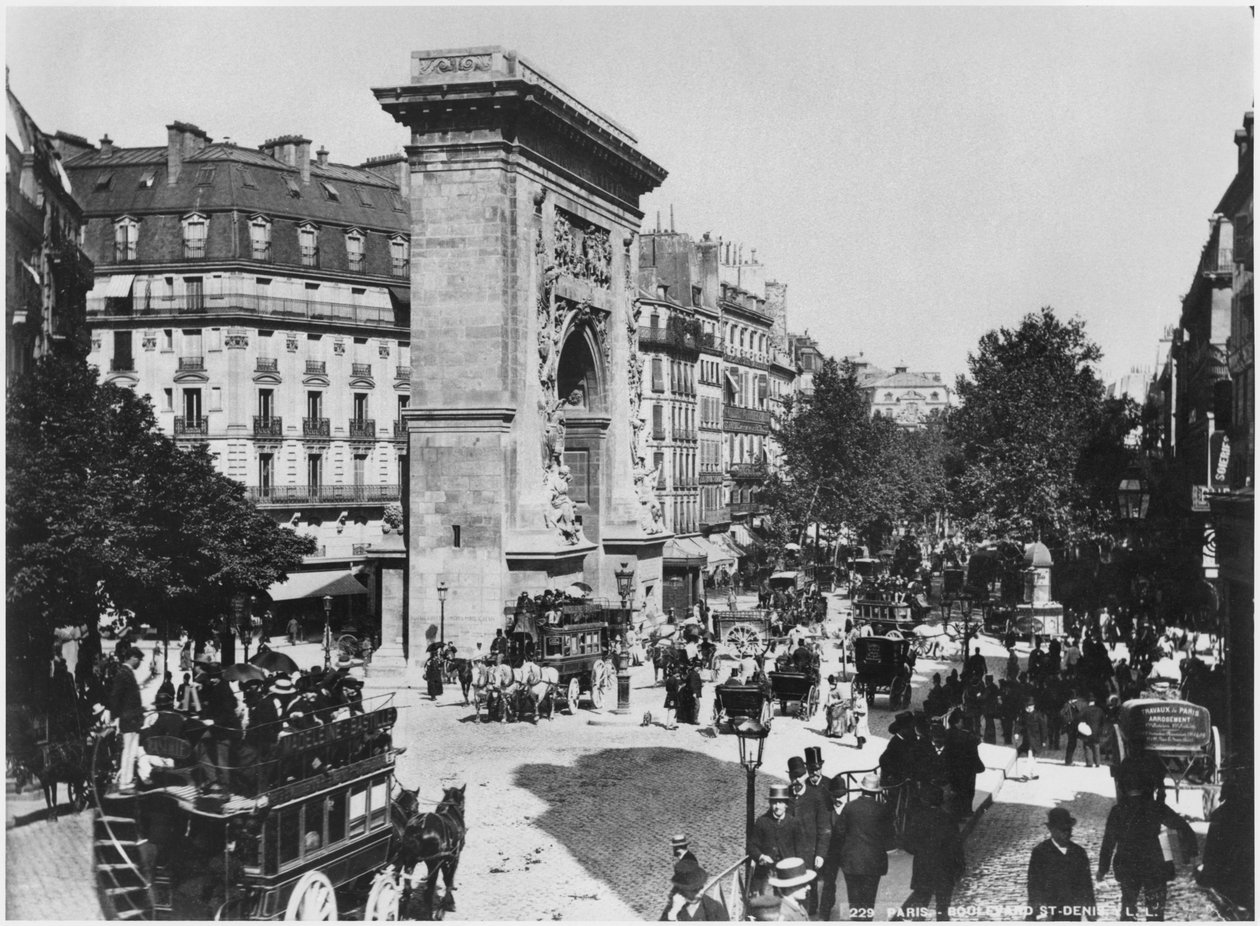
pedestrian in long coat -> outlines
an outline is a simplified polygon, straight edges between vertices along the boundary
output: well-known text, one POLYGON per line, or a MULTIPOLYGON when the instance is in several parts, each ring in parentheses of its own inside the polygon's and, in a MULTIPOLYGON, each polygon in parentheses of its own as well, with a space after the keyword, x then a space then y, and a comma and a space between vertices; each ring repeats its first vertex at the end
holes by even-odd
MULTIPOLYGON (((942 807, 944 792, 938 786, 928 785, 923 792, 924 806, 915 816, 907 837, 907 848, 914 856, 910 894, 902 906, 903 911, 909 908, 913 910, 925 908, 930 899, 936 899, 936 917, 938 921, 950 920, 949 909, 955 884, 964 869, 964 851, 962 839, 955 821, 942 807)), ((911 912, 907 918, 915 918, 911 912)))
POLYGON ((1165 826, 1177 832, 1185 861, 1190 862, 1198 853, 1196 836, 1188 822, 1161 801, 1157 801, 1143 783, 1125 783, 1125 799, 1114 806, 1108 816, 1099 858, 1098 881, 1102 881, 1114 861, 1114 872, 1121 889, 1121 920, 1135 920, 1138 893, 1144 893, 1148 920, 1163 920, 1167 897, 1167 883, 1176 875, 1171 860, 1165 859, 1160 842, 1161 828, 1165 826))
POLYGON ((755 866, 751 892, 755 894, 763 892, 770 872, 778 862, 786 858, 801 857, 806 849, 804 836, 799 820, 789 814, 790 795, 787 786, 775 784, 769 787, 769 809, 756 819, 745 853, 752 859, 755 866))
POLYGON ((122 662, 113 678, 110 701, 110 709, 119 727, 123 744, 118 782, 120 789, 126 791, 134 788, 134 779, 139 752, 139 737, 144 718, 144 711, 136 672, 144 655, 139 648, 132 646, 125 652, 122 662))
POLYGON ((953 794, 955 812, 962 817, 971 813, 976 787, 976 776, 986 768, 978 752, 979 739, 961 727, 955 715, 951 715, 949 729, 946 733, 945 762, 950 789, 953 794))
POLYGON ((913 757, 915 746, 913 726, 913 715, 907 711, 897 715, 889 728, 891 738, 879 761, 882 783, 891 788, 912 777, 914 768, 913 757))
POLYGON ((709 876, 694 858, 683 858, 676 861, 670 896, 660 921, 730 921, 730 915, 720 900, 701 893, 709 876))
POLYGON ((843 778, 838 776, 832 780, 829 788, 832 805, 829 821, 831 832, 827 854, 819 871, 819 907, 817 912, 820 919, 829 921, 836 902, 836 884, 840 871, 840 858, 842 843, 835 833, 840 814, 848 799, 848 790, 843 778))
POLYGON ((426 664, 425 675, 428 695, 435 700, 439 696, 443 694, 442 661, 439 657, 439 646, 436 642, 429 645, 429 657, 426 664))
POLYGON ((1025 700, 1024 709, 1016 720, 1017 744, 1017 762, 1023 760, 1025 764, 1022 780, 1038 779, 1036 757, 1041 750, 1046 734, 1045 717, 1035 710, 1035 700, 1030 697, 1025 700))
POLYGON ((840 841, 840 869, 844 873, 851 920, 868 920, 873 918, 879 882, 888 869, 887 853, 897 846, 891 808, 875 798, 883 790, 876 775, 868 773, 861 781, 862 795, 843 807, 832 838, 840 841))
POLYGON ((1092 921, 1098 916, 1088 856, 1083 848, 1071 841, 1071 833, 1076 821, 1064 807, 1054 807, 1048 813, 1046 825, 1050 832, 1050 837, 1035 847, 1031 853, 1028 874, 1028 903, 1031 909, 1030 918, 1034 920, 1063 921, 1080 921, 1083 915, 1092 921))

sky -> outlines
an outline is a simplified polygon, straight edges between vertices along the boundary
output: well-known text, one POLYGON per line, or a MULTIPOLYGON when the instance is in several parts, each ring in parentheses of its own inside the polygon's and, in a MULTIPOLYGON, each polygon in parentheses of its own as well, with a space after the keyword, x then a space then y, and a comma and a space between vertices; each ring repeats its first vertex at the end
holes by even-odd
POLYGON ((6 60, 11 88, 44 131, 64 130, 95 141, 107 133, 121 146, 165 145, 165 124, 179 119, 247 147, 279 134, 302 133, 342 164, 401 150, 407 135, 376 103, 370 88, 406 83, 411 50, 490 45, 512 48, 568 91, 629 130, 670 176, 641 202, 648 229, 660 221, 697 238, 705 232, 756 250, 768 278, 788 284, 788 327, 814 335, 828 355, 862 355, 877 366, 959 374, 982 334, 1050 304, 1063 316, 1080 316, 1105 355, 1100 370, 1108 380, 1155 362, 1160 332, 1176 322, 1216 205, 1237 169, 1233 135, 1253 103, 1253 19, 1247 7, 570 6, 414 7, 6 7, 6 60))

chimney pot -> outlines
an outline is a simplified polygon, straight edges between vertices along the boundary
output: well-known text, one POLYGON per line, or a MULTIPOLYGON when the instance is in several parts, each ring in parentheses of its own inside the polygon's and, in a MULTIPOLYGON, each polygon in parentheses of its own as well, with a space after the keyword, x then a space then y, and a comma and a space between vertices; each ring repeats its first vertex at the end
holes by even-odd
POLYGON ((317 150, 316 154, 318 163, 321 168, 327 166, 328 160, 328 152, 322 145, 321 148, 317 150))
POLYGON ((110 157, 114 152, 113 141, 106 133, 100 140, 100 152, 102 157, 110 157))

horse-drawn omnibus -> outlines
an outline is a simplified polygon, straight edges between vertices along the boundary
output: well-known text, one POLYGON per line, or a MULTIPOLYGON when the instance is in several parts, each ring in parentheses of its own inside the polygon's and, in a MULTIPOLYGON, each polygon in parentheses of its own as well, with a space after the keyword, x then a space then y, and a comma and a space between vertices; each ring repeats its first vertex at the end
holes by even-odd
MULTIPOLYGON (((152 786, 127 794, 95 788, 94 854, 98 888, 105 916, 116 919, 334 920, 341 912, 361 919, 440 918, 445 905, 436 893, 439 871, 448 894, 463 843, 463 788, 449 788, 435 814, 417 814, 415 794, 397 789, 394 777, 395 758, 404 751, 391 742, 397 714, 390 694, 363 702, 361 711, 300 730, 287 728, 253 758, 225 765, 209 765, 206 757, 195 761, 188 742, 176 736, 149 737, 145 752, 170 762, 153 770, 152 786), (212 774, 218 785, 206 788, 206 773, 212 774)), ((108 766, 117 751, 104 744, 97 752, 97 764, 108 766)))
POLYGON ((548 624, 535 612, 522 612, 516 619, 508 635, 507 661, 511 665, 533 661, 545 671, 553 668, 556 674, 544 699, 550 698, 552 704, 539 706, 541 712, 564 706, 570 714, 575 712, 582 697, 587 697, 596 709, 602 708, 606 700, 616 698, 616 675, 611 655, 621 623, 609 621, 610 611, 619 616, 622 611, 601 607, 561 611, 558 624, 548 624))

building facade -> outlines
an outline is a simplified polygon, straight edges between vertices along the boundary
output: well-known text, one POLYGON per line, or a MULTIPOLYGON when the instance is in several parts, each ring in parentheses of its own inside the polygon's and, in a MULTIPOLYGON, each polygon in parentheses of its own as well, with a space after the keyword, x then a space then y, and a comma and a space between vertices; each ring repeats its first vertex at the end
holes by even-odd
POLYGON ((933 413, 944 413, 949 406, 951 390, 940 374, 933 372, 912 372, 905 366, 896 366, 891 374, 867 379, 863 384, 868 396, 872 416, 880 415, 892 420, 902 428, 919 430, 933 413))
POLYGON ((311 156, 309 139, 287 134, 253 149, 213 140, 194 124, 172 122, 164 146, 122 147, 103 137, 98 147, 64 133, 56 138, 84 209, 86 249, 96 264, 95 285, 87 296, 90 354, 104 381, 128 386, 151 398, 159 425, 180 443, 207 445, 221 472, 247 486, 250 498, 279 522, 314 537, 319 549, 304 571, 271 590, 278 619, 294 613, 322 627, 324 594, 336 597, 336 617, 359 628, 380 609, 381 596, 400 606, 401 594, 370 581, 343 582, 351 572, 366 573, 373 548, 398 547, 399 518, 386 519, 386 508, 398 505, 406 462, 400 414, 410 401, 410 224, 400 156, 356 167, 331 162, 323 149, 311 156))
POLYGON ((7 111, 6 140, 6 370, 9 381, 29 370, 37 359, 62 350, 79 356, 86 352, 85 295, 93 284, 93 265, 82 250, 83 213, 53 141, 42 132, 8 86, 6 78, 7 111))

